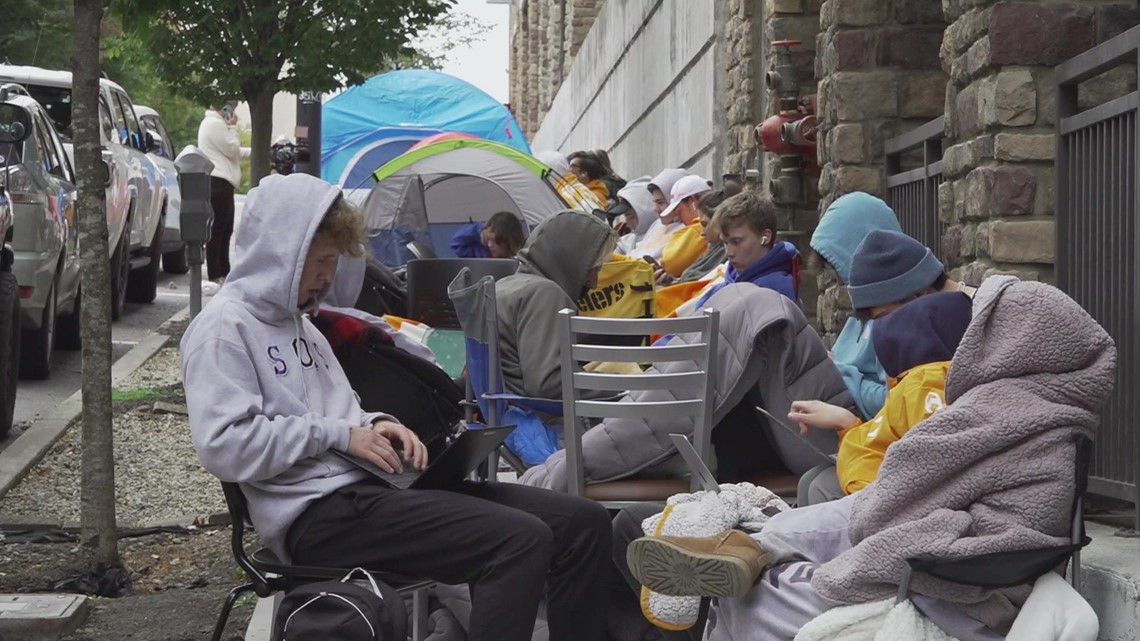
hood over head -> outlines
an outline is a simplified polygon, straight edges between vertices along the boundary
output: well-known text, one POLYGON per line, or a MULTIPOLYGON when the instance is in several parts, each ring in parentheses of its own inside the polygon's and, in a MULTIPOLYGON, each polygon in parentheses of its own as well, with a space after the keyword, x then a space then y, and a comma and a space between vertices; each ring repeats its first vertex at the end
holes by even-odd
POLYGON ((555 282, 570 298, 577 300, 586 281, 587 274, 594 265, 607 239, 615 232, 599 217, 576 210, 564 210, 546 219, 533 230, 517 257, 520 262, 519 273, 537 274, 555 282))
POLYGON ((1023 281, 1008 277, 992 277, 984 281, 974 297, 974 316, 963 337, 951 364, 946 383, 946 400, 951 403, 976 386, 1004 379, 1023 379, 1028 383, 1042 381, 1059 396, 1057 402, 1097 411, 1111 394, 1115 374, 1116 350, 1112 338, 1084 309, 1058 289, 1044 283, 1023 281), (1064 385, 1055 384, 1060 375, 1069 375, 1064 385))
POLYGON ((286 318, 298 313, 298 289, 304 264, 313 238, 326 212, 341 194, 340 189, 318 178, 305 174, 292 174, 287 176, 271 175, 263 178, 259 186, 249 192, 235 236, 236 259, 220 294, 239 297, 258 318, 266 321, 286 318))
POLYGON ((836 199, 823 215, 812 236, 810 246, 833 266, 845 283, 850 281, 852 258, 858 246, 870 232, 875 230, 902 231, 894 211, 883 200, 863 192, 853 192, 836 199))
POLYGON ((872 338, 876 356, 888 375, 897 379, 904 372, 920 365, 951 360, 971 320, 971 298, 962 292, 940 292, 916 298, 873 323, 872 338))
POLYGON ((637 225, 634 232, 639 238, 644 235, 657 217, 654 207, 653 198, 647 188, 651 179, 648 175, 630 181, 621 189, 617 192, 617 196, 627 201, 637 215, 637 225))
POLYGON ((654 187, 660 190, 666 199, 670 199, 673 186, 678 180, 690 174, 686 170, 678 168, 667 168, 658 173, 650 182, 646 189, 654 187))
POLYGON ((566 155, 556 151, 542 151, 533 155, 553 170, 558 177, 564 177, 570 170, 570 166, 568 161, 566 155))
POLYGON ((359 298, 364 284, 366 268, 366 258, 362 256, 354 258, 346 255, 338 259, 337 270, 332 284, 322 302, 330 306, 348 308, 353 308, 359 298))

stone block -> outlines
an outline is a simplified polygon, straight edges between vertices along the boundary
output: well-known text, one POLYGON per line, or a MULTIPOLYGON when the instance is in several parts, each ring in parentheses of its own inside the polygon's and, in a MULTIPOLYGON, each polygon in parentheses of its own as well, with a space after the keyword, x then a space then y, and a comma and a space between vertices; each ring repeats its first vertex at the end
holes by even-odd
POLYGON ((1007 126, 1021 126, 1034 124, 1036 117, 1036 87, 1031 73, 1027 70, 1003 70, 996 75, 995 80, 996 99, 995 103, 996 123, 1007 126))
POLYGON ((842 0, 825 0, 820 6, 820 31, 826 31, 835 26, 836 20, 836 3, 842 0))
POLYGON ((951 23, 959 19, 965 11, 962 0, 941 0, 941 6, 943 17, 951 23))
POLYGON ((990 15, 990 9, 975 8, 965 13, 951 24, 946 30, 944 38, 949 44, 951 51, 956 55, 964 54, 980 37, 987 33, 990 15))
POLYGON ((879 118, 889 118, 897 115, 898 92, 895 75, 889 72, 841 72, 833 76, 833 97, 839 122, 847 122, 879 118))
POLYGON ((997 160, 1011 162, 1040 161, 1051 161, 1055 158, 1056 136, 1052 134, 1033 134, 999 133, 994 138, 994 155, 997 160))
POLYGON ((875 31, 867 29, 847 30, 836 32, 832 40, 836 61, 833 70, 859 70, 866 69, 871 63, 872 54, 875 48, 875 31))
POLYGON ((1136 64, 1123 64, 1083 83, 1078 88, 1078 109, 1083 110, 1099 105, 1127 94, 1136 89, 1137 83, 1136 64))
POLYGON ((1051 215, 1055 214, 1056 195, 1056 171, 1054 166, 1051 165, 1043 168, 1039 168, 1036 172, 1037 181, 1036 198, 1034 209, 1035 213, 1039 215, 1051 215))
POLYGON ((960 259, 972 257, 976 255, 976 249, 978 225, 963 225, 958 228, 961 230, 961 237, 957 253, 947 255, 959 259, 959 264, 962 263, 960 259))
POLYGON ((838 26, 857 27, 863 26, 878 25, 886 23, 890 15, 890 3, 879 0, 827 0, 834 5, 834 24, 838 26))
POLYGON ((954 93, 954 108, 949 110, 951 122, 951 135, 957 139, 965 139, 980 133, 979 118, 979 97, 978 83, 974 83, 954 93))
POLYGON ((951 179, 961 177, 987 160, 993 158, 993 138, 989 136, 982 136, 972 140, 952 146, 943 152, 943 171, 945 176, 951 179))
POLYGON ((834 190, 836 185, 836 165, 829 162, 822 167, 818 183, 818 189, 819 193, 826 196, 830 196, 834 190))
POLYGON ((1029 2, 1001 2, 992 7, 989 28, 992 62, 996 65, 1035 65, 1054 66, 1095 45, 1095 12, 1088 6, 1063 2, 1051 3, 1029 2))
POLYGON ((881 167, 855 166, 839 166, 835 171, 837 193, 843 194, 860 191, 880 196, 884 194, 883 183, 883 172, 881 167))
POLYGON ((945 24, 941 3, 928 0, 893 0, 893 16, 895 21, 901 24, 945 24))
POLYGON ((802 14, 804 11, 804 0, 773 0, 771 5, 773 13, 778 14, 802 14))
POLYGON ((831 156, 839 162, 845 164, 859 164, 866 161, 863 128, 862 124, 840 124, 829 132, 829 147, 831 156))
POLYGON ((965 74, 968 78, 972 78, 976 77, 989 67, 990 59, 990 40, 988 36, 984 36, 980 38, 970 47, 965 55, 965 74))
POLYGON ((1000 267, 987 267, 980 278, 984 279, 993 276, 1012 276, 1024 281, 1038 281, 1052 283, 1050 270, 1046 269, 1042 270, 1018 268, 1000 267))
POLYGON ((1037 118, 1035 124, 1039 126, 1052 127, 1056 124, 1056 104, 1057 94, 1054 68, 1039 68, 1033 71, 1036 85, 1037 103, 1037 118))
POLYGON ((989 203, 991 216, 1018 215, 1032 214, 1035 202, 1036 178, 1031 170, 1025 167, 1015 166, 1000 166, 994 170, 989 203))
MULTIPOLYGON (((803 43, 800 48, 813 46, 815 37, 819 30, 818 22, 812 17, 796 17, 784 16, 782 17, 775 17, 767 21, 767 28, 768 42, 791 39, 799 40, 803 43)), ((751 41, 742 43, 747 47, 751 48, 751 41)), ((770 54, 769 59, 775 59, 770 54)))
POLYGON ((957 222, 958 218, 956 214, 956 204, 954 194, 954 186, 952 182, 944 182, 938 186, 937 195, 937 202, 939 219, 942 223, 949 224, 953 224, 957 222))
POLYGON ((892 27, 881 30, 878 42, 877 62, 879 66, 892 66, 907 69, 941 69, 939 53, 943 38, 943 28, 939 26, 910 26, 908 27, 892 27))
POLYGON ((975 231, 975 257, 989 258, 990 254, 993 222, 985 222, 976 226, 975 231))
POLYGON ((1118 35, 1140 23, 1140 9, 1133 3, 1113 4, 1100 7, 1097 11, 1097 43, 1104 42, 1118 35))
POLYGON ((934 72, 910 73, 906 74, 900 81, 899 110, 899 116, 903 118, 935 118, 944 113, 947 76, 939 70, 934 72))
POLYGON ((993 169, 988 167, 981 167, 971 171, 964 180, 965 190, 965 218, 972 220, 989 218, 989 206, 993 183, 993 169))
POLYGON ((1055 255, 1054 220, 1025 220, 1023 221, 998 221, 993 224, 990 240, 990 255, 996 262, 1013 263, 1036 263, 1053 264, 1055 255))
POLYGON ((932 248, 937 256, 942 260, 944 264, 948 263, 950 258, 957 258, 961 252, 963 237, 963 226, 956 225, 948 228, 944 231, 941 237, 941 246, 937 248, 932 248))
POLYGON ((959 273, 958 280, 966 282, 968 284, 975 286, 979 285, 986 276, 986 271, 992 267, 988 264, 981 261, 975 261, 963 266, 959 273))

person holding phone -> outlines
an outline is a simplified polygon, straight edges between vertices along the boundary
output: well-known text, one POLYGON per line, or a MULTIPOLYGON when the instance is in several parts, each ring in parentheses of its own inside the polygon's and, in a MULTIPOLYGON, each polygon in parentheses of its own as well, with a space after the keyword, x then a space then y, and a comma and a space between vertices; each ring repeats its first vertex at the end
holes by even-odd
POLYGON ((241 170, 239 164, 241 153, 241 145, 235 112, 237 101, 227 100, 216 109, 207 111, 198 131, 198 146, 214 165, 211 175, 211 203, 214 214, 210 238, 206 248, 207 279, 221 285, 230 272, 229 249, 234 227, 234 194, 241 181, 241 170))

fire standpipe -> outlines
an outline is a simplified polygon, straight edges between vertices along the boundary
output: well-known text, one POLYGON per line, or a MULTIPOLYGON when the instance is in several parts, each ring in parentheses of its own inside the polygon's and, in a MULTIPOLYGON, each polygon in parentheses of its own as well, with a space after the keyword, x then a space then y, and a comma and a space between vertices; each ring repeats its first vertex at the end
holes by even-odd
POLYGON ((795 204, 805 200, 805 173, 819 174, 816 152, 818 121, 816 116, 817 104, 815 94, 800 97, 800 84, 796 69, 793 65, 791 47, 801 44, 799 40, 782 40, 771 43, 777 50, 774 68, 766 74, 766 86, 777 95, 778 112, 755 127, 754 134, 755 143, 764 151, 779 155, 779 173, 770 180, 769 188, 773 201, 779 204, 795 204))

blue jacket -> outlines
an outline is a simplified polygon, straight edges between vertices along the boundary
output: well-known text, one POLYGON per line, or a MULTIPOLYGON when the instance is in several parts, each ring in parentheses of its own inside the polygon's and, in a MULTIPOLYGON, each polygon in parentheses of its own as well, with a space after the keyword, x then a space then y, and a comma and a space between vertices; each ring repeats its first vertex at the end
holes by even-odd
POLYGON ((738 272, 732 264, 728 266, 724 282, 707 292, 698 303, 698 308, 704 305, 710 297, 726 285, 739 282, 750 282, 758 286, 774 290, 782 294, 794 302, 798 302, 793 273, 799 256, 798 250, 789 242, 783 241, 775 245, 769 253, 742 272, 738 272))
MULTIPOLYGON (((897 218, 888 205, 880 199, 857 191, 837 199, 825 213, 812 236, 811 247, 833 266, 845 284, 849 279, 853 254, 860 243, 870 231, 878 229, 901 231, 897 218)), ((877 414, 884 404, 886 396, 886 375, 876 357, 871 336, 872 321, 864 322, 850 316, 832 349, 836 365, 855 401, 863 419, 868 420, 877 414)))
POLYGON ((491 256, 490 252, 482 242, 481 233, 483 226, 483 222, 474 222, 462 226, 453 236, 450 242, 450 247, 458 258, 487 258, 491 256))

